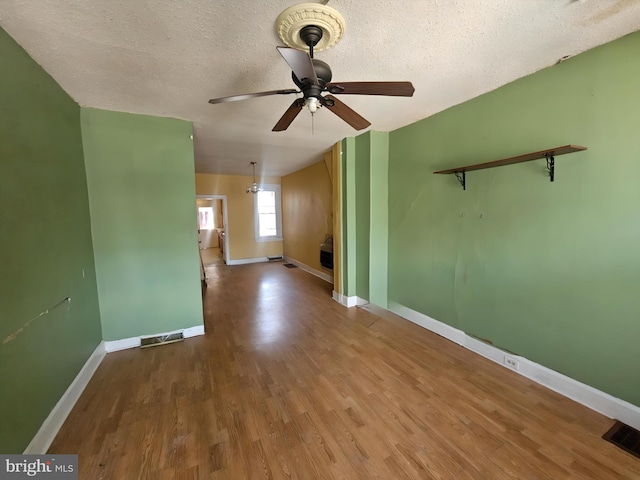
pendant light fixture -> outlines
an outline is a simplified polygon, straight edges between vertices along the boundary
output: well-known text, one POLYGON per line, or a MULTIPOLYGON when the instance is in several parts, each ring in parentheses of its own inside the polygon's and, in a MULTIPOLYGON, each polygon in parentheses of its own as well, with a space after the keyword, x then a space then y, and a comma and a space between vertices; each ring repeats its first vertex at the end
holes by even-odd
POLYGON ((253 170, 253 183, 251 187, 246 189, 246 193, 251 193, 256 194, 264 189, 260 188, 259 188, 257 182, 256 184, 255 172, 255 168, 256 162, 250 162, 252 166, 253 170))

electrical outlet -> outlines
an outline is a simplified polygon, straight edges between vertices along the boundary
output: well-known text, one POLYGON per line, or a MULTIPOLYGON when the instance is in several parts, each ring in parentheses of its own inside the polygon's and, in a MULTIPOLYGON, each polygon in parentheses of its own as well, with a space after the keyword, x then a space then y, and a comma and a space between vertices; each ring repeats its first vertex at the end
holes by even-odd
POLYGON ((503 361, 506 366, 514 370, 518 371, 519 369, 519 363, 515 358, 505 355, 503 361))

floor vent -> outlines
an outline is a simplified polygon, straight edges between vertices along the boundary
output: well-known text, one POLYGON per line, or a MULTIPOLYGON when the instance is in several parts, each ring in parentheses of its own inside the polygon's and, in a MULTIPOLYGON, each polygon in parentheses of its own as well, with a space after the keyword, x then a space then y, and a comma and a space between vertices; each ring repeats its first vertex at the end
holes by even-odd
POLYGON ((183 332, 169 334, 150 337, 141 338, 141 343, 140 347, 143 348, 154 346, 163 345, 171 343, 178 342, 184 340, 183 332))
POLYGON ((282 265, 285 267, 288 268, 297 268, 297 266, 291 263, 286 263, 282 265))
POLYGON ((267 256, 268 261, 270 262, 274 261, 278 261, 283 260, 283 256, 267 256))
POLYGON ((603 435, 603 438, 636 457, 640 458, 640 431, 618 421, 617 421, 609 431, 603 435))

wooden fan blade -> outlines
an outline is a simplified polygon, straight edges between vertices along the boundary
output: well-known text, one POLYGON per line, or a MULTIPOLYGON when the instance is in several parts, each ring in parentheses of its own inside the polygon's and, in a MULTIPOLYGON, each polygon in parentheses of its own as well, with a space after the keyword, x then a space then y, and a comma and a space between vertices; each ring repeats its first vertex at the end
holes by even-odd
POLYGON ((273 128, 272 131, 283 131, 287 129, 303 108, 305 101, 303 98, 298 98, 293 102, 273 128))
POLYGON ((261 92, 246 94, 224 97, 209 100, 209 103, 214 104, 224 103, 243 100, 256 97, 269 96, 269 95, 286 94, 299 93, 299 91, 294 89, 283 89, 281 90, 277 90, 261 92))
POLYGON ((397 96, 412 97, 415 90, 411 82, 397 81, 399 82, 334 82, 327 84, 327 90, 333 94, 347 94, 370 95, 397 96))
POLYGON ((366 128, 372 124, 341 101, 331 95, 327 95, 322 97, 320 101, 324 106, 338 116, 347 123, 357 130, 361 130, 366 128))
POLYGON ((318 81, 314 67, 310 57, 307 52, 287 47, 276 47, 285 60, 289 65, 294 74, 300 81, 304 82, 306 81, 312 83, 313 85, 317 85, 318 81))

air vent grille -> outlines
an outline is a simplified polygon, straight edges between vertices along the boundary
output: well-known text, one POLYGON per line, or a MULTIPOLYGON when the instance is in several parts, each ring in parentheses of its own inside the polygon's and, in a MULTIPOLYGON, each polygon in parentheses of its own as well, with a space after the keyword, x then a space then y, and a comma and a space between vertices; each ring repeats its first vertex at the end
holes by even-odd
POLYGON ((140 347, 143 348, 167 344, 182 341, 184 338, 182 331, 178 333, 174 333, 156 336, 150 337, 141 338, 141 343, 140 347))
POLYGON ((603 435, 603 439, 607 440, 620 448, 637 457, 640 458, 640 431, 618 421, 617 421, 609 431, 603 435))

